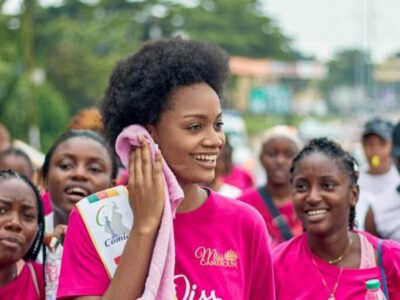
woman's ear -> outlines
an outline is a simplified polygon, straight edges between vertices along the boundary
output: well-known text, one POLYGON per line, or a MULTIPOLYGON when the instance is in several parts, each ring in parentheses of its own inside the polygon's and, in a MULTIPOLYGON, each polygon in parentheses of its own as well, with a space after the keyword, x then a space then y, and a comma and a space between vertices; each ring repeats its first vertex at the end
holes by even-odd
POLYGON ((158 143, 157 135, 157 131, 155 126, 151 124, 147 125, 145 127, 156 144, 158 143))
POLYGON ((351 207, 355 207, 358 201, 359 195, 359 188, 358 184, 354 184, 351 188, 351 196, 350 203, 351 207))

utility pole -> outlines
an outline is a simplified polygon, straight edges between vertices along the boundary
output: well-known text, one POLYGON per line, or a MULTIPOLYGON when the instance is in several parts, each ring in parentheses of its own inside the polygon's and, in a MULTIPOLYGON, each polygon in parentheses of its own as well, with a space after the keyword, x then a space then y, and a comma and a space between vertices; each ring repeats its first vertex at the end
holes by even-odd
POLYGON ((40 134, 38 124, 37 106, 36 99, 35 69, 34 40, 34 23, 33 19, 35 3, 35 0, 25 0, 23 5, 22 22, 22 44, 23 50, 24 72, 27 76, 27 81, 28 87, 27 98, 28 102, 27 109, 28 110, 27 117, 29 127, 28 132, 29 141, 30 145, 37 149, 40 149, 40 134))

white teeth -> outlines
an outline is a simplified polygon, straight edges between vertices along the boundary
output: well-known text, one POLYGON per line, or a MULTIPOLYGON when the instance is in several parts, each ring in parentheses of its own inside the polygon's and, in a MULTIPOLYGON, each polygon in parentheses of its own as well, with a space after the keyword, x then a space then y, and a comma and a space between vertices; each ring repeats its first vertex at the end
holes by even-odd
POLYGON ((89 194, 86 192, 87 191, 79 187, 74 187, 67 190, 68 195, 69 194, 75 193, 77 194, 81 194, 85 196, 86 196, 89 194))
POLYGON ((217 155, 208 155, 200 154, 196 154, 192 156, 197 160, 210 161, 216 161, 217 157, 217 155))
POLYGON ((313 216, 314 215, 324 214, 328 211, 325 209, 321 209, 319 210, 312 210, 307 212, 307 215, 313 216))

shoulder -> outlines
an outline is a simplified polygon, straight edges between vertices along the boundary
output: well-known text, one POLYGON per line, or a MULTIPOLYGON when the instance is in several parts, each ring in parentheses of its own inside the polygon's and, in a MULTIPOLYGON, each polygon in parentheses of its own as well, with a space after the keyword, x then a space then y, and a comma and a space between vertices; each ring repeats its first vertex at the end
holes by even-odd
POLYGON ((243 191, 241 196, 237 198, 240 200, 246 202, 246 203, 251 202, 260 197, 260 195, 257 188, 255 187, 250 187, 252 188, 248 188, 243 191))
POLYGON ((211 191, 210 197, 215 198, 216 208, 226 216, 230 215, 233 218, 237 221, 244 223, 265 227, 264 221, 260 213, 254 208, 246 203, 242 202, 242 201, 229 198, 218 193, 211 191))
POLYGON ((304 233, 300 235, 295 237, 288 241, 284 242, 280 244, 272 250, 272 260, 274 265, 278 266, 283 264, 287 262, 292 263, 294 262, 293 256, 297 257, 301 252, 300 249, 302 245, 302 244, 306 238, 306 236, 304 233))

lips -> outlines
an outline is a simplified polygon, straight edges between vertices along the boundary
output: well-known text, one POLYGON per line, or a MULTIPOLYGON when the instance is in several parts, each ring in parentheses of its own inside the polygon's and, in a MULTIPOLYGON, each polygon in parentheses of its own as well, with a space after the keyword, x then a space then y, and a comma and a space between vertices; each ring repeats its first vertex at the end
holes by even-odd
POLYGON ((211 169, 215 169, 218 155, 217 153, 202 153, 200 154, 193 154, 192 156, 196 162, 204 168, 211 169))
POLYGON ((23 244, 19 239, 12 237, 3 237, 5 238, 0 238, 0 244, 8 248, 13 248, 13 249, 22 247, 22 243, 23 244))
POLYGON ((308 221, 313 222, 318 222, 323 220, 326 216, 329 210, 324 208, 320 209, 313 209, 305 210, 304 212, 307 217, 308 221))
POLYGON ((91 194, 90 189, 89 191, 86 187, 75 185, 69 185, 71 186, 67 186, 64 191, 66 195, 69 200, 75 203, 88 196, 91 194))

